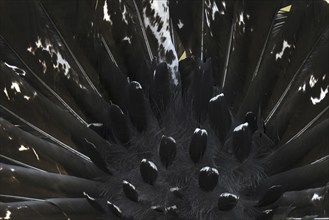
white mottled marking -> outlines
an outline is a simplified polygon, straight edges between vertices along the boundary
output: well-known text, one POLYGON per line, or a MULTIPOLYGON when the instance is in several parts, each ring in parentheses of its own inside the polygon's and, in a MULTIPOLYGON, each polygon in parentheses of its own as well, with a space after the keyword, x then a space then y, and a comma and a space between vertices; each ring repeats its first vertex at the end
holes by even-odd
POLYGON ((17 73, 17 75, 20 75, 25 76, 26 74, 26 72, 22 69, 16 66, 8 64, 9 63, 4 62, 5 65, 13 70, 13 71, 17 73), (17 70, 21 70, 19 71, 23 73, 18 73, 17 70))
POLYGON ((278 60, 280 58, 281 59, 286 49, 291 47, 290 43, 289 45, 288 42, 285 40, 284 39, 282 48, 281 52, 277 53, 276 56, 276 60, 278 60))
POLYGON ((206 130, 204 129, 196 128, 194 132, 194 134, 201 132, 201 136, 206 135, 208 135, 206 130))
POLYGON ((31 149, 28 147, 23 146, 25 145, 20 145, 19 149, 17 150, 21 151, 25 151, 31 149))
POLYGON ((302 87, 301 85, 298 90, 298 91, 302 91, 305 92, 306 90, 306 83, 304 83, 302 87))
POLYGON ((177 206, 175 205, 168 207, 164 210, 168 211, 171 210, 176 210, 177 208, 177 206))
POLYGON ((174 143, 176 143, 175 139, 171 137, 167 137, 174 143))
MULTIPOLYGON (((30 47, 27 50, 34 55, 35 55, 35 52, 38 48, 49 53, 52 59, 55 54, 57 58, 57 59, 55 63, 53 63, 53 68, 59 70, 59 65, 61 65, 64 70, 64 75, 68 77, 66 78, 70 78, 70 75, 68 74, 71 67, 70 67, 69 63, 65 60, 60 52, 56 51, 51 43, 48 39, 45 39, 44 44, 42 42, 40 37, 38 37, 36 42, 35 43, 36 48, 30 47)), ((39 60, 39 63, 42 65, 43 71, 44 74, 47 70, 47 67, 45 61, 41 60, 39 60)), ((58 46, 61 46, 61 44, 58 44, 58 46)))
POLYGON ((236 132, 242 130, 247 127, 248 127, 248 122, 241 124, 235 128, 234 129, 233 131, 236 132))
POLYGON ((79 87, 84 90, 88 89, 87 88, 81 84, 79 82, 79 87))
POLYGON ((319 201, 324 197, 317 195, 319 194, 315 193, 314 194, 311 200, 313 201, 317 200, 319 201))
POLYGON ((183 28, 184 25, 180 19, 177 21, 179 21, 178 24, 177 24, 179 29, 183 28))
POLYGON ((18 206, 17 209, 18 210, 22 209, 26 209, 30 207, 27 206, 26 205, 22 206, 18 206))
POLYGON ((179 190, 181 188, 177 187, 172 187, 174 188, 170 188, 170 192, 174 192, 179 190))
POLYGON ((131 38, 127 36, 126 36, 121 40, 126 41, 124 40, 128 41, 129 44, 131 44, 131 38))
POLYGON ((263 211, 263 213, 268 214, 272 212, 273 210, 272 209, 268 209, 268 210, 263 211))
POLYGON ((86 126, 88 127, 92 126, 99 127, 103 126, 103 123, 91 123, 86 126))
POLYGON ((21 92, 18 82, 12 82, 12 84, 10 88, 14 90, 19 93, 21 93, 21 92))
POLYGON ((174 84, 174 85, 178 85, 177 71, 178 69, 178 57, 174 46, 172 40, 169 29, 169 9, 167 1, 153 1, 149 3, 151 8, 155 12, 154 17, 159 16, 161 20, 158 22, 152 22, 151 18, 146 16, 146 6, 143 10, 144 22, 145 28, 149 28, 154 36, 157 40, 159 45, 162 45, 164 49, 162 50, 158 50, 158 54, 159 62, 167 62, 166 53, 171 51, 173 53, 174 59, 170 60, 172 64, 168 63, 170 68, 171 78, 174 84), (159 27, 161 22, 163 23, 161 28, 158 32, 159 27))
POLYGON ((113 22, 111 21, 110 14, 109 16, 108 11, 107 0, 104 1, 103 11, 104 17, 103 15, 103 20, 109 22, 112 26, 113 22))
POLYGON ((149 207, 154 210, 162 207, 158 205, 153 206, 149 207))
POLYGON ((69 78, 68 72, 69 72, 70 65, 69 64, 62 56, 59 52, 56 53, 57 57, 57 65, 54 67, 57 68, 59 67, 59 64, 61 64, 65 71, 64 70, 64 75, 68 77, 69 78))
POLYGON ((229 193, 222 193, 221 195, 220 193, 220 197, 230 197, 231 196, 235 198, 236 199, 240 198, 239 197, 233 194, 229 193))
POLYGON ((239 16, 238 23, 240 27, 242 24, 245 25, 243 13, 242 11, 239 16))
POLYGON ((318 81, 318 79, 317 79, 312 75, 311 75, 309 80, 309 84, 312 89, 318 81))
POLYGON ((127 17, 127 12, 125 4, 124 6, 122 14, 123 20, 127 25, 128 23, 128 21, 126 15, 127 17))
POLYGON ((220 96, 221 97, 224 97, 224 94, 222 93, 218 95, 212 98, 211 98, 209 102, 213 102, 218 100, 220 96))
POLYGON ((200 172, 205 172, 203 171, 208 172, 210 171, 215 173, 218 175, 219 175, 219 173, 217 169, 209 167, 210 166, 205 166, 207 167, 202 167, 204 168, 200 169, 200 172))
POLYGON ((326 96, 327 95, 329 86, 327 86, 327 87, 324 91, 322 87, 321 89, 320 97, 319 98, 315 97, 311 97, 310 99, 313 105, 315 105, 321 102, 326 96))
POLYGON ((219 12, 219 10, 216 3, 217 2, 213 2, 212 13, 212 20, 215 20, 215 13, 218 12, 219 12))
POLYGON ((33 54, 34 54, 34 52, 32 46, 31 46, 27 48, 27 51, 33 54))
POLYGON ((29 101, 31 97, 24 95, 23 98, 27 100, 28 101, 29 101))
POLYGON ((40 64, 41 63, 43 70, 44 75, 45 74, 47 70, 47 66, 45 61, 43 60, 44 61, 39 60, 40 64))
POLYGON ((139 82, 135 81, 131 81, 131 84, 132 82, 135 86, 135 89, 142 89, 142 87, 139 82))
POLYGON ((11 210, 10 212, 7 208, 6 213, 4 217, 0 217, 0 219, 8 220, 12 218, 10 217, 11 215, 11 210))
POLYGON ((4 89, 4 92, 8 100, 10 100, 10 98, 7 91, 6 86, 4 89))

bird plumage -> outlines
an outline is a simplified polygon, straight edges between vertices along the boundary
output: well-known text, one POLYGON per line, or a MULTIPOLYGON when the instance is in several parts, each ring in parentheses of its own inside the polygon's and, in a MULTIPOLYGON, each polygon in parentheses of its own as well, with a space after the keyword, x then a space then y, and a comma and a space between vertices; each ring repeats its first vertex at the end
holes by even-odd
POLYGON ((139 1, 103 0, 81 1, 32 0, 28 1, 0 1, 0 145, 1 149, 0 186, 0 218, 7 219, 153 219, 277 219, 309 216, 328 217, 329 154, 328 149, 329 75, 328 63, 329 4, 324 0, 286 1, 226 0, 174 1, 139 1))

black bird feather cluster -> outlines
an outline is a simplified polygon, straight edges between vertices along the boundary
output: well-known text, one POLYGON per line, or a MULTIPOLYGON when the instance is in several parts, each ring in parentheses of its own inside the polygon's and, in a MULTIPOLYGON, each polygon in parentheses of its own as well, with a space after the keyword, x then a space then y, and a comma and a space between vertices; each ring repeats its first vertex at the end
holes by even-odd
POLYGON ((329 93, 328 41, 329 27, 329 0, 191 0, 72 0, 68 1, 48 0, 1 0, 0 5, 0 219, 190 219, 272 219, 329 217, 329 93))

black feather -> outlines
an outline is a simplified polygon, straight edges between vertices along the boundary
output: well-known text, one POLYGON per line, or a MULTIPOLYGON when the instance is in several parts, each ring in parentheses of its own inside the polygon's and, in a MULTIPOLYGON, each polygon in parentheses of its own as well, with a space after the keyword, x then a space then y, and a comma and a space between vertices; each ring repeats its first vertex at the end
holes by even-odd
POLYGON ((67 219, 271 219, 328 217, 328 140, 327 136, 329 112, 328 41, 329 4, 327 0, 271 0, 267 1, 245 0, 154 1, 88 0, 59 1, 51 0, 31 0, 26 2, 0 0, 0 218, 67 219))

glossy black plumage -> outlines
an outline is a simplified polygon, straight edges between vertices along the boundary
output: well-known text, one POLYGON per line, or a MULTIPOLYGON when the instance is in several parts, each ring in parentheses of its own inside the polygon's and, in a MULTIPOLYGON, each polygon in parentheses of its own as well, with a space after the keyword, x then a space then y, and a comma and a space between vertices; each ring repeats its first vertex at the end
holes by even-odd
POLYGON ((328 217, 328 144, 329 76, 328 61, 329 5, 327 0, 281 0, 260 1, 233 0, 168 1, 74 0, 70 1, 33 0, 29 1, 0 1, 0 218, 66 219, 271 219, 302 218, 306 216, 328 217))

